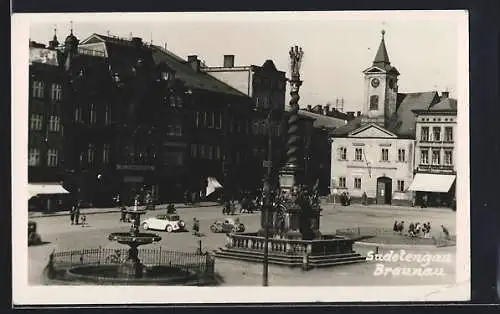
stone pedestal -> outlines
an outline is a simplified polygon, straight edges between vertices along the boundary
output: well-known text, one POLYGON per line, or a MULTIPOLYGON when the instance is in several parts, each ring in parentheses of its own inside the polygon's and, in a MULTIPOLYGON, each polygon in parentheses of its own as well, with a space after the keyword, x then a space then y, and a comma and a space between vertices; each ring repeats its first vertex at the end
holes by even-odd
POLYGON ((135 278, 142 278, 143 276, 144 266, 141 262, 138 257, 138 246, 131 246, 128 252, 128 256, 126 261, 119 266, 118 271, 119 274, 124 277, 135 278))

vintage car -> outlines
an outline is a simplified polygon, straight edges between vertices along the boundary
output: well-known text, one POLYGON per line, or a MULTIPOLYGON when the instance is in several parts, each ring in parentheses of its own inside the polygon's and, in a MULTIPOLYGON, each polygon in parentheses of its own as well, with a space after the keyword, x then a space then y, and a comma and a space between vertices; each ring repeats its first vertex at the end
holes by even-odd
POLYGON ((142 226, 144 230, 152 229, 153 230, 159 230, 168 232, 179 231, 184 231, 186 227, 185 222, 181 220, 179 214, 160 214, 153 217, 147 218, 142 222, 142 226))
POLYGON ((42 243, 41 237, 40 236, 37 232, 37 223, 33 221, 28 221, 28 245, 38 245, 42 243))
POLYGON ((217 220, 210 226, 210 230, 215 233, 223 233, 240 232, 244 232, 245 228, 244 224, 231 218, 227 218, 222 221, 217 220))

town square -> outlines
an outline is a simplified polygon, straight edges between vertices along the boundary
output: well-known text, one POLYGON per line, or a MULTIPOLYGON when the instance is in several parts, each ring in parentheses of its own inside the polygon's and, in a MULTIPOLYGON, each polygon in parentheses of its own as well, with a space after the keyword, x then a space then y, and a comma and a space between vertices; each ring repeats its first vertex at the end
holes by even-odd
MULTIPOLYGON (((397 252, 402 249, 413 253, 452 254, 453 259, 452 263, 441 264, 431 263, 431 267, 445 267, 446 276, 421 277, 415 276, 373 276, 376 262, 372 261, 365 264, 355 264, 315 270, 310 272, 303 272, 287 268, 270 266, 270 285, 287 286, 302 286, 387 285, 445 284, 453 282, 455 273, 455 246, 438 248, 428 245, 413 245, 409 241, 407 245, 379 245, 381 254, 393 250, 397 252)), ((69 224, 69 215, 31 218, 38 223, 40 233, 47 244, 29 248, 29 283, 35 285, 43 284, 43 270, 47 263, 47 258, 52 250, 72 250, 77 241, 79 248, 95 247, 116 248, 121 246, 107 241, 107 233, 119 230, 128 230, 128 225, 119 221, 119 210, 109 209, 108 213, 87 214, 88 227, 69 224)), ((322 230, 327 231, 341 229, 347 226, 391 229, 393 219, 408 221, 431 221, 437 228, 442 224, 448 226, 451 233, 455 233, 455 213, 437 209, 425 211, 402 208, 397 209, 386 207, 363 207, 356 205, 346 207, 339 205, 325 204, 322 214, 322 230)), ((214 221, 221 218, 222 207, 210 202, 199 207, 185 207, 181 204, 177 210, 183 220, 190 223, 195 216, 200 220, 201 237, 194 236, 191 231, 169 234, 161 233, 163 240, 151 246, 155 249, 161 247, 173 250, 197 251, 201 240, 202 250, 210 252, 218 249, 226 243, 225 234, 212 233, 209 228, 214 221)), ((238 286, 244 285, 257 286, 262 285, 262 265, 222 259, 216 261, 216 270, 222 278, 221 285, 238 286)), ((259 213, 237 215, 250 231, 257 229, 259 224, 259 213)), ((355 250, 366 256, 368 252, 377 250, 375 245, 355 245, 355 250)), ((398 264, 405 267, 413 264, 404 262, 398 264)), ((146 216, 154 216, 158 213, 153 211, 146 216)), ((395 266, 399 263, 390 263, 390 266, 395 266)))
POLYGON ((460 62, 460 14, 449 19, 403 20, 371 17, 351 21, 321 16, 300 27, 295 15, 283 15, 283 22, 263 13, 248 20, 203 15, 207 20, 194 23, 181 16, 130 23, 117 19, 108 23, 97 16, 95 22, 60 16, 50 22, 29 21, 28 74, 25 93, 27 140, 22 161, 27 170, 24 197, 27 230, 27 272, 28 286, 74 286, 305 287, 384 287, 453 286, 463 278, 463 224, 468 214, 467 176, 464 172, 469 142, 463 136, 463 110, 470 105, 463 95, 460 62), (332 31, 327 42, 314 34, 324 29, 332 31))

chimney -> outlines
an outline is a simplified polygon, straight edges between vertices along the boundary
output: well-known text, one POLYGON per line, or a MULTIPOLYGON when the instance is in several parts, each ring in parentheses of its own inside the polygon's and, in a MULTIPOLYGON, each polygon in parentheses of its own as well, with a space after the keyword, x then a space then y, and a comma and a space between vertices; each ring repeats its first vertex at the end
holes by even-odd
POLYGON ((223 66, 229 68, 233 68, 234 66, 234 62, 235 56, 233 55, 224 55, 223 64, 223 66))
POLYGON ((312 110, 312 105, 307 105, 307 111, 311 112, 312 110))
POLYGON ((322 105, 318 105, 317 109, 317 113, 322 114, 323 114, 323 106, 322 105))
POLYGON ((449 92, 447 91, 443 91, 441 95, 441 98, 444 99, 448 98, 449 96, 449 92))
POLYGON ((142 46, 142 39, 139 37, 132 37, 131 42, 132 40, 132 42, 135 47, 139 47, 142 46))
POLYGON ((191 55, 189 56, 188 57, 188 63, 194 71, 199 72, 200 68, 200 61, 197 56, 198 55, 191 55))
POLYGON ((167 50, 167 43, 165 41, 164 45, 164 49, 167 50))
POLYGON ((357 117, 360 117, 361 115, 361 111, 357 111, 357 117))

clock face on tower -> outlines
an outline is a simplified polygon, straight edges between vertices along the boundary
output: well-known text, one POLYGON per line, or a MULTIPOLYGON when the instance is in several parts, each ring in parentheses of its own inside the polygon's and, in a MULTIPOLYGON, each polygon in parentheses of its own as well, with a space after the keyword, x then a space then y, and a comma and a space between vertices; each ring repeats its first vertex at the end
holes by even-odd
POLYGON ((379 86, 380 82, 378 78, 373 78, 371 81, 371 83, 372 87, 377 88, 379 86))

